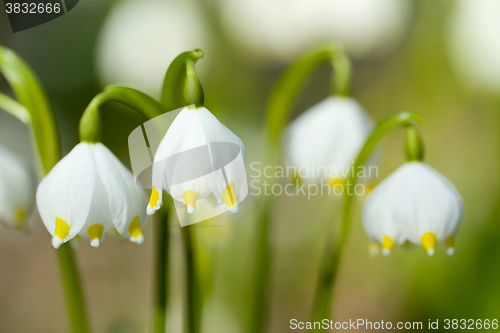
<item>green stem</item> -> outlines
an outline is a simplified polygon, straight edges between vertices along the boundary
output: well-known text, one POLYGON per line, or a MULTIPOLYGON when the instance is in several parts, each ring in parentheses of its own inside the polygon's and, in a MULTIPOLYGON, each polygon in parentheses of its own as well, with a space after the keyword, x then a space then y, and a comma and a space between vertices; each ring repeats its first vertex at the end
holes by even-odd
POLYGON ((78 269, 74 255, 74 251, 69 243, 64 243, 57 251, 58 259, 61 271, 61 275, 65 292, 68 312, 70 319, 71 332, 76 333, 86 333, 90 331, 88 325, 85 305, 78 269))
POLYGON ((155 256, 156 256, 154 289, 153 326, 153 333, 165 333, 166 329, 166 319, 168 295, 168 273, 169 259, 168 255, 169 235, 170 203, 166 203, 161 210, 161 216, 158 217, 156 230, 155 231, 156 243, 155 256))
MULTIPOLYGON (((364 166, 370 155, 373 150, 384 136, 392 130, 401 126, 405 127, 417 124, 421 121, 420 116, 410 113, 401 113, 393 117, 388 119, 380 123, 375 129, 367 140, 357 158, 353 166, 353 171, 346 182, 347 188, 344 194, 341 222, 338 229, 334 234, 330 229, 327 235, 326 247, 322 257, 318 283, 316 287, 316 293, 312 321, 321 321, 322 319, 329 318, 335 282, 338 273, 338 269, 343 249, 349 234, 353 199, 354 197, 354 188, 358 180, 358 169, 364 166)), ((323 331, 320 329, 314 331, 323 331)))
POLYGON ((94 97, 85 110, 80 121, 79 129, 81 141, 92 142, 99 142, 101 137, 102 129, 100 117, 100 106, 108 101, 117 102, 127 106, 149 119, 162 115, 165 111, 162 105, 150 96, 132 88, 116 86, 111 86, 106 88, 100 93, 94 97))
MULTIPOLYGON (((23 122, 31 127, 36 147, 35 160, 40 167, 40 176, 46 175, 59 160, 61 155, 59 132, 54 112, 45 92, 37 77, 28 65, 12 50, 0 45, 0 70, 13 90, 20 103, 2 94, 0 96, 0 106, 23 122)), ((72 249, 69 244, 64 244, 57 250, 63 285, 66 297, 70 325, 73 333, 85 333, 89 332, 85 305, 78 270, 72 249)))
MULTIPOLYGON (((197 50, 184 52, 177 56, 170 65, 165 76, 162 91, 161 103, 166 110, 173 110, 181 106, 187 106, 194 105, 198 107, 204 106, 204 94, 202 86, 195 70, 195 63, 204 56, 203 52, 199 49, 195 49, 197 50)), ((186 331, 189 333, 198 333, 200 328, 202 309, 202 298, 201 287, 198 280, 198 273, 196 268, 194 242, 192 238, 195 238, 194 225, 182 227, 186 272, 186 331)))
MULTIPOLYGON (((307 52, 286 70, 275 86, 269 98, 266 117, 267 127, 267 141, 264 159, 264 165, 274 166, 278 164, 281 147, 281 139, 282 133, 288 121, 292 108, 304 82, 317 67, 324 63, 330 63, 334 67, 335 77, 332 81, 337 93, 342 96, 348 94, 350 83, 350 64, 348 59, 337 45, 329 43, 319 46, 307 52)), ((260 204, 256 228, 256 245, 254 274, 251 292, 253 297, 252 316, 248 331, 252 333, 261 333, 264 328, 269 311, 268 306, 270 269, 272 257, 269 238, 272 218, 271 218, 274 196, 264 196, 260 204)), ((272 186, 276 179, 266 179, 272 186)))
POLYGON ((200 294, 198 277, 196 267, 195 249, 193 245, 195 234, 194 225, 183 226, 181 230, 183 238, 184 253, 185 259, 185 265, 186 297, 186 315, 185 322, 186 328, 185 332, 190 333, 198 333, 200 328, 201 316, 201 311, 198 300, 200 299, 200 294))

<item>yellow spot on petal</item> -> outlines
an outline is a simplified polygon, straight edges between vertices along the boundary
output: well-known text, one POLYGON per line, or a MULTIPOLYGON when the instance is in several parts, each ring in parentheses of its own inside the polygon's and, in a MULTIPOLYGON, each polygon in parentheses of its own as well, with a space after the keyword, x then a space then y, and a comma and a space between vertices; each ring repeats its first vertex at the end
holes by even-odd
POLYGON ((83 238, 81 236, 77 234, 74 238, 75 239, 79 240, 83 238))
POLYGON ((448 248, 453 248, 454 246, 455 240, 454 242, 454 237, 455 236, 451 235, 445 240, 445 246, 448 248))
POLYGON ((115 231, 116 235, 121 236, 120 234, 116 229, 115 227, 114 229, 114 233, 115 231))
POLYGON ((394 240, 387 236, 384 236, 382 244, 382 248, 387 250, 390 251, 394 248, 395 244, 394 240))
POLYGON ((15 226, 20 229, 22 229, 26 227, 27 221, 27 215, 25 211, 21 209, 16 209, 16 219, 15 226))
POLYGON ((374 257, 377 256, 380 250, 380 245, 376 242, 370 242, 368 246, 368 253, 370 257, 374 257))
POLYGON ((186 206, 190 207, 195 208, 196 201, 200 198, 200 194, 196 192, 191 190, 184 191, 182 198, 183 199, 186 206))
POLYGON ((303 182, 300 177, 298 173, 295 173, 293 177, 294 183, 295 185, 299 185, 303 183, 303 182))
POLYGON ((66 239, 68 236, 70 231, 70 227, 67 222, 62 219, 58 217, 56 217, 55 228, 55 236, 56 236, 62 240, 66 239))
POLYGON ((137 217, 134 217, 128 228, 128 231, 131 236, 135 238, 139 237, 142 233, 141 225, 140 224, 140 220, 139 216, 135 216, 137 217))
POLYGON ((421 241, 424 248, 428 253, 429 251, 430 250, 435 250, 437 243, 437 238, 433 233, 427 232, 422 236, 421 241))
POLYGON ((366 186, 366 192, 369 193, 376 187, 376 184, 374 183, 368 183, 366 186))
POLYGON ((104 226, 103 226, 100 224, 94 224, 88 228, 87 232, 88 236, 89 234, 90 240, 95 240, 95 239, 99 240, 101 239, 104 232, 104 226))
POLYGON ((230 208, 236 203, 235 188, 235 184, 236 183, 232 182, 223 190, 221 200, 222 198, 223 203, 229 208, 230 208))
POLYGON ((153 186, 150 198, 149 204, 151 208, 157 207, 159 198, 159 193, 157 189, 153 186))
POLYGON ((337 185, 343 186, 345 184, 345 180, 344 180, 340 178, 336 177, 337 178, 333 178, 329 180, 329 184, 333 187, 335 187, 337 185))

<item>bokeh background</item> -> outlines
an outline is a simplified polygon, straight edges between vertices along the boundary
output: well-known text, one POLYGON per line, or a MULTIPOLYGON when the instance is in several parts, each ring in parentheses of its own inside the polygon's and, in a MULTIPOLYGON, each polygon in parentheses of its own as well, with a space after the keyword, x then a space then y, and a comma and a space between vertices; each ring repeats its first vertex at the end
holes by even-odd
MULTIPOLYGON (((421 129, 426 145, 427 161, 455 184, 465 200, 465 216, 457 238, 455 257, 448 257, 442 249, 431 259, 422 248, 398 249, 389 257, 370 258, 367 253, 367 240, 357 213, 341 267, 332 316, 337 321, 362 318, 372 321, 421 321, 451 319, 500 319, 499 255, 500 217, 499 168, 500 144, 500 3, 495 0, 159 0, 135 1, 82 0, 73 11, 51 22, 13 35, 5 12, 0 8, 0 43, 14 49, 32 66, 48 92, 59 121, 64 154, 78 143, 78 120, 89 101, 108 84, 126 84, 158 97, 165 70, 178 53, 199 47, 206 53, 196 66, 205 90, 206 106, 247 144, 248 164, 261 159, 266 101, 275 82, 294 58, 310 46, 325 40, 340 41, 352 58, 354 67, 353 94, 377 122, 404 110, 419 113, 424 119, 421 129)), ((317 272, 327 223, 334 223, 338 202, 326 197, 298 197, 278 197, 272 229, 272 302, 268 332, 288 332, 290 319, 309 320, 317 272)), ((46 230, 35 211, 29 235, 0 226, 0 332, 67 332, 67 322, 56 257, 46 230)), ((147 224, 145 245, 123 244, 109 237, 97 250, 84 243, 76 250, 94 332, 148 332, 152 296, 154 223, 147 224)), ((197 226, 206 302, 203 309, 203 332, 241 333, 250 319, 250 289, 256 204, 255 197, 249 196, 236 216, 224 215, 197 226)), ((125 108, 111 104, 104 107, 104 143, 129 166, 127 134, 146 119, 125 108)), ((168 325, 172 332, 181 332, 183 275, 179 225, 173 224, 168 325)), ((4 112, 0 112, 0 143, 30 160, 31 152, 28 129, 4 112)), ((294 108, 295 116, 328 95, 331 70, 327 65, 318 69, 305 86, 294 108)), ((380 181, 404 161, 401 131, 386 139, 380 164, 380 181)), ((7 83, 0 77, 0 91, 11 94, 7 83)))

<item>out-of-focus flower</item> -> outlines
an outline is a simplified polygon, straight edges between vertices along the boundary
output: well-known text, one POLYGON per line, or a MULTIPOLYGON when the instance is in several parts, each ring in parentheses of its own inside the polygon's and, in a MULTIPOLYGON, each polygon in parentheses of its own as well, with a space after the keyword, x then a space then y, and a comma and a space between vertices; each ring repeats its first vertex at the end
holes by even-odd
POLYGON ((398 45, 404 35, 406 26, 409 22, 410 4, 407 0, 257 0, 250 1, 244 0, 221 0, 222 21, 225 28, 234 41, 251 54, 262 59, 270 59, 276 61, 289 61, 305 48, 322 41, 333 40, 342 44, 346 51, 352 55, 363 56, 385 53, 398 45))
POLYGON ((162 189, 164 189, 171 195, 173 199, 186 205, 188 213, 192 214, 195 210, 198 202, 206 198, 211 199, 235 214, 239 211, 237 206, 241 199, 239 195, 242 190, 246 188, 246 177, 245 173, 246 153, 244 144, 238 137, 225 126, 205 107, 186 107, 177 116, 161 142, 155 155, 153 169, 153 187, 147 212, 150 216, 162 206, 162 189), (242 159, 235 158, 241 154, 242 159))
POLYGON ((84 238, 90 239, 91 245, 96 248, 104 239, 105 232, 115 229, 120 235, 140 244, 144 240, 142 229, 146 221, 146 214, 143 208, 147 200, 143 191, 135 182, 132 173, 101 143, 94 144, 83 142, 73 148, 50 172, 41 182, 36 193, 37 206, 43 222, 52 237, 52 245, 56 248, 78 235, 84 238))
POLYGON ((33 169, 23 160, 0 145, 0 222, 20 229, 26 228, 28 219, 34 207, 35 202, 36 176, 33 169))
POLYGON ((450 57, 456 71, 462 75, 464 79, 482 88, 494 91, 500 91, 500 51, 500 41, 498 37, 498 31, 500 31, 500 2, 496 0, 459 0, 451 17, 448 33, 450 57))
POLYGON ((368 196, 363 206, 363 222, 365 230, 371 240, 380 243, 383 249, 383 254, 388 255, 395 245, 399 245, 406 241, 423 246, 429 256, 432 256, 438 243, 443 243, 449 256, 454 253, 454 238, 462 219, 464 206, 461 196, 452 184, 442 175, 427 164, 419 161, 412 161, 404 164, 377 186, 368 196))
POLYGON ((310 108, 294 120, 288 127, 285 134, 285 155, 284 159, 286 164, 295 167, 299 179, 310 182, 317 182, 321 180, 334 184, 349 177, 353 163, 375 124, 372 119, 357 101, 349 97, 331 96, 310 108))
MULTIPOLYGON (((159 96, 165 74, 169 65, 176 56, 187 49, 201 48, 207 51, 210 47, 210 38, 208 28, 204 21, 202 16, 192 2, 176 0, 170 1, 147 0, 145 1, 122 1, 113 7, 106 21, 100 34, 97 50, 97 60, 98 72, 102 81, 105 85, 112 84, 123 84, 145 92, 153 96, 159 96)), ((199 68, 203 71, 203 65, 199 68)))

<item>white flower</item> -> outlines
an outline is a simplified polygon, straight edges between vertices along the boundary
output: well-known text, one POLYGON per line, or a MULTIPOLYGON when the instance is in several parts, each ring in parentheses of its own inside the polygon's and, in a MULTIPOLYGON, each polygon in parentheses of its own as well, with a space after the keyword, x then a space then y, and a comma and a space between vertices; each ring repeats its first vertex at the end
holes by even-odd
POLYGON ((151 216, 162 204, 162 189, 166 190, 173 199, 186 205, 188 213, 194 213, 198 202, 206 198, 211 201, 211 197, 223 207, 235 214, 239 211, 237 205, 247 193, 241 192, 247 190, 245 169, 246 157, 245 147, 242 141, 216 118, 211 112, 204 107, 196 108, 186 107, 177 116, 161 142, 155 155, 153 169, 153 187, 147 211, 151 216))
POLYGON ((286 164, 295 167, 298 177, 305 181, 316 182, 322 179, 334 184, 340 180, 344 180, 348 177, 355 159, 374 127, 375 123, 362 107, 354 99, 336 96, 331 96, 307 110, 288 125, 285 135, 284 152, 284 159, 286 164))
MULTIPOLYGON (((174 1, 143 0, 139 1, 121 1, 113 5, 100 33, 96 56, 99 76, 104 85, 120 83, 145 92, 155 97, 159 96, 166 71, 169 65, 175 57, 186 50, 198 48, 210 52, 210 32, 204 18, 195 5, 188 1, 174 1)), ((209 67, 204 60, 204 64, 197 65, 199 71, 209 67)))
POLYGON ((407 241, 418 245, 422 245, 430 256, 434 254, 437 243, 443 243, 449 255, 454 253, 454 238, 460 225, 463 214, 463 202, 461 196, 452 184, 442 175, 425 163, 415 161, 405 163, 376 187, 368 196, 363 206, 363 222, 365 230, 371 240, 381 244, 385 255, 389 254, 393 247, 407 241))
POLYGON ((410 21, 411 3, 406 0, 249 0, 221 0, 222 23, 225 29, 234 42, 243 48, 255 58, 285 62, 294 58, 306 48, 323 41, 338 41, 350 55, 362 56, 386 53, 399 44, 410 21))
POLYGON ((35 200, 36 178, 34 171, 27 163, 17 156, 1 146, 0 147, 0 222, 17 228, 26 228, 27 221, 34 207, 35 200))
POLYGON ((52 244, 56 248, 78 235, 91 240, 91 246, 97 247, 104 238, 105 232, 115 229, 121 236, 128 238, 135 243, 143 243, 142 229, 146 221, 146 215, 143 208, 147 200, 143 191, 135 182, 132 174, 113 154, 107 147, 100 143, 90 143, 82 142, 75 146, 50 172, 41 182, 36 193, 37 206, 43 222, 52 237, 52 244))
POLYGON ((456 2, 456 7, 451 17, 450 23, 448 31, 449 49, 452 64, 458 73, 462 75, 464 79, 482 88, 489 89, 493 91, 500 91, 500 51, 500 42, 498 38, 498 31, 500 31, 500 1, 496 0, 460 0, 456 2))

